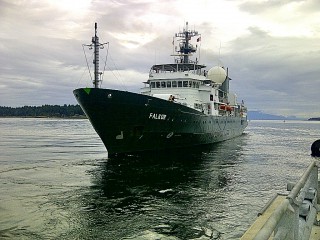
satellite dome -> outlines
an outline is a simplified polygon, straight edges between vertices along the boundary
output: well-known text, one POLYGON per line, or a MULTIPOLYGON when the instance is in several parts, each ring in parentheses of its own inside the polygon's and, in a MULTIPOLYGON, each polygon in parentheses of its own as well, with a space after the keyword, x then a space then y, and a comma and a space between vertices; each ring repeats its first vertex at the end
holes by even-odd
POLYGON ((211 80, 216 83, 218 83, 222 84, 225 80, 227 76, 226 72, 224 68, 220 66, 214 66, 216 67, 212 67, 208 72, 207 77, 211 80))

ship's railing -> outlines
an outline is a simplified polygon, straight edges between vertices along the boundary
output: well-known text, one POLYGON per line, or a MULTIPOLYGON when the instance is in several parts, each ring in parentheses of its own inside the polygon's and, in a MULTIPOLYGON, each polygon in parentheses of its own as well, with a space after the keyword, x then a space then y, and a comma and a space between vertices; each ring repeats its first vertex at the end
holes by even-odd
POLYGON ((309 238, 313 224, 316 223, 317 205, 319 200, 318 191, 318 164, 314 161, 309 166, 300 179, 293 187, 291 191, 286 198, 276 209, 258 232, 253 239, 256 240, 268 240, 272 235, 272 239, 285 240, 300 240, 309 239, 309 238))
POLYGON ((151 70, 150 68, 149 76, 153 76, 154 74, 163 73, 171 73, 175 72, 188 73, 192 73, 196 75, 199 75, 206 76, 207 71, 204 70, 205 66, 194 63, 178 63, 174 64, 161 64, 152 66, 151 70))

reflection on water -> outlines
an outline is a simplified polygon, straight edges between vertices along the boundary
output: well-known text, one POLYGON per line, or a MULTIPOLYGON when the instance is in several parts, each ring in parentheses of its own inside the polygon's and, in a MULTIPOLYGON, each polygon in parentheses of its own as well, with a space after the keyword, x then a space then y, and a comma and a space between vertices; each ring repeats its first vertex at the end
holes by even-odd
POLYGON ((189 239, 199 237, 206 239, 214 239, 220 237, 220 232, 215 227, 225 216, 224 209, 219 207, 219 204, 224 205, 227 197, 224 192, 227 188, 228 183, 232 177, 227 169, 237 163, 243 141, 240 138, 212 146, 202 147, 190 150, 183 150, 139 156, 132 156, 106 160, 97 168, 90 172, 93 184, 88 192, 83 195, 81 201, 86 212, 81 218, 86 219, 85 230, 92 229, 99 236, 108 239, 119 239, 123 238, 136 239, 143 237, 150 239, 166 236, 175 239, 189 239))

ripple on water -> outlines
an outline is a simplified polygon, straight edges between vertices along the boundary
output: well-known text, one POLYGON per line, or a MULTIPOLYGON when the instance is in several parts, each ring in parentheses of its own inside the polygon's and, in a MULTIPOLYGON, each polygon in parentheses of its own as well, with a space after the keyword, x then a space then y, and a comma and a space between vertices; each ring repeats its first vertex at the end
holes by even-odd
POLYGON ((71 120, 67 121, 32 119, 24 120, 0 119, 1 140, 0 145, 1 158, 0 181, 0 238, 7 239, 239 239, 241 235, 254 220, 257 213, 275 193, 284 191, 287 181, 296 181, 302 174, 310 161, 310 145, 320 133, 319 124, 299 122, 251 121, 245 135, 241 137, 205 148, 194 148, 181 152, 166 153, 143 157, 132 157, 120 159, 107 159, 105 148, 87 120, 71 120))

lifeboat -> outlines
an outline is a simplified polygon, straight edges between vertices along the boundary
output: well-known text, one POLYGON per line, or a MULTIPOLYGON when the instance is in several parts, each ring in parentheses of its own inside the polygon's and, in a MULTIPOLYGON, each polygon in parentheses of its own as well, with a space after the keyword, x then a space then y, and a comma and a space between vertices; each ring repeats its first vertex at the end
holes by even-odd
POLYGON ((229 111, 233 111, 233 107, 232 107, 228 105, 220 105, 219 109, 220 107, 220 110, 229 111))
POLYGON ((226 105, 220 105, 219 109, 220 107, 220 110, 226 110, 226 105))
POLYGON ((232 111, 233 110, 231 106, 227 105, 226 104, 226 109, 224 110, 228 111, 232 111))

